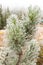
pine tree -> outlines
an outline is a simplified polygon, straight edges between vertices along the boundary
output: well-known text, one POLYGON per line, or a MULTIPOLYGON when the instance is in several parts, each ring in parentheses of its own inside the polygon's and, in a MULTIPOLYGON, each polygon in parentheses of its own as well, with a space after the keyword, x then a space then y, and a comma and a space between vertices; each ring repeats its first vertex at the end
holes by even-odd
MULTIPOLYGON (((25 27, 25 23, 26 25, 29 24, 29 22, 31 22, 31 21, 28 21, 29 18, 26 17, 26 21, 23 18, 22 23, 20 19, 20 23, 18 19, 17 15, 11 15, 10 18, 8 18, 8 20, 7 20, 7 26, 6 26, 6 36, 5 36, 5 39, 7 42, 6 42, 7 47, 6 48, 8 48, 8 52, 6 52, 7 50, 6 51, 4 49, 5 53, 7 53, 7 55, 4 57, 5 60, 4 60, 4 65, 36 65, 37 59, 38 58, 39 52, 40 51, 40 48, 37 42, 35 39, 31 39, 30 41, 29 38, 26 36, 29 35, 29 33, 31 33, 31 32, 29 32, 30 29, 28 31, 26 31, 28 29, 25 27), (27 22, 28 21, 28 22, 27 22), (27 38, 26 37, 27 37, 27 38)), ((29 28, 29 26, 27 26, 29 28)), ((1 63, 3 65, 3 64, 1 63)), ((27 15, 28 16, 28 15, 27 15)), ((32 29, 33 30, 33 29, 32 29)))

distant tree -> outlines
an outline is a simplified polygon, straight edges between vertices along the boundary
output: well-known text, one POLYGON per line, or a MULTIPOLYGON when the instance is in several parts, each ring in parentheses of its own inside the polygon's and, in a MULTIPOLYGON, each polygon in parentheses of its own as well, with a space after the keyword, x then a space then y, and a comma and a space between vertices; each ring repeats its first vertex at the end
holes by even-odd
POLYGON ((10 14, 10 9, 8 7, 5 12, 6 19, 7 18, 8 18, 11 13, 10 14))
POLYGON ((10 16, 10 12, 9 8, 8 8, 4 10, 3 10, 1 4, 0 6, 0 29, 4 29, 4 28, 6 25, 6 21, 9 16, 10 16), (4 14, 3 12, 4 11, 4 14))
POLYGON ((9 8, 5 9, 3 16, 3 21, 5 22, 4 25, 5 27, 6 25, 6 21, 10 15, 11 14, 9 8))
POLYGON ((2 25, 2 21, 3 23, 2 18, 2 6, 0 4, 0 30, 2 27, 1 28, 2 25))

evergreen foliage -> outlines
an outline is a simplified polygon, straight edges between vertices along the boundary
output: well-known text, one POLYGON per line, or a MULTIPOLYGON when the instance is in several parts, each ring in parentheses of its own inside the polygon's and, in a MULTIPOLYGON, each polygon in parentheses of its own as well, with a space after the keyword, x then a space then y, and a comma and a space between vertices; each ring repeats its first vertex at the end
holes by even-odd
MULTIPOLYGON (((38 19, 36 18, 36 20, 35 19, 33 19, 34 17, 37 16, 38 14, 37 15, 33 12, 33 10, 30 11, 33 12, 33 15, 30 16, 30 19, 28 15, 26 15, 27 17, 25 18, 25 20, 24 19, 19 21, 17 15, 12 15, 8 18, 8 20, 7 20, 7 25, 6 25, 6 36, 5 36, 5 40, 7 40, 6 45, 8 46, 6 48, 8 48, 8 52, 6 52, 7 50, 6 51, 4 49, 5 53, 7 53, 7 56, 4 57, 5 61, 4 61, 4 65, 36 65, 37 59, 39 54, 40 48, 36 40, 31 38, 31 40, 28 38, 28 36, 33 35, 33 30, 34 30, 34 28, 32 28, 32 26, 35 27, 34 25, 36 25, 36 23, 33 23, 35 21, 35 22, 38 22, 36 21, 38 19), (32 20, 30 22, 31 16, 33 17, 32 20), (33 16, 35 14, 35 16, 33 16), (32 30, 31 32, 30 30, 32 30), (27 29, 29 29, 27 30, 27 29), (30 24, 31 23, 31 24, 30 24), (31 27, 30 26, 31 26, 31 27)), ((37 12, 36 9, 35 12, 37 12)), ((0 62, 3 65, 2 62, 0 62)), ((30 15, 30 12, 29 15, 30 15)), ((39 13, 39 12, 38 12, 39 13)), ((28 14, 28 13, 27 13, 28 14)), ((32 14, 32 13, 31 13, 32 14)))
POLYGON ((26 19, 24 24, 26 31, 27 35, 29 39, 32 39, 36 30, 36 26, 39 22, 40 14, 40 8, 34 7, 35 8, 30 7, 28 8, 27 19, 26 19))

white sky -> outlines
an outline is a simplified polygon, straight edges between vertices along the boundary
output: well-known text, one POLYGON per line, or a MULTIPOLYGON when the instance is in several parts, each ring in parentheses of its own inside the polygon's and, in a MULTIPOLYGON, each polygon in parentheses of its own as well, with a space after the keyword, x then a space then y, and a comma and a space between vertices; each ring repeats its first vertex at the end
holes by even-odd
POLYGON ((38 5, 43 11, 43 0, 0 0, 0 5, 1 3, 3 7, 5 7, 9 6, 10 8, 21 7, 25 7, 26 8, 31 5, 33 6, 38 5))

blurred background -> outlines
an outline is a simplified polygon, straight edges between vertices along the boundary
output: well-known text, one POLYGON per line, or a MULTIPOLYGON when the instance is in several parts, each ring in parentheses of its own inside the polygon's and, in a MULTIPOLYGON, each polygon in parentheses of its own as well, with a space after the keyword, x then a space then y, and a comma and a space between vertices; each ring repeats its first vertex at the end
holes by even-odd
POLYGON ((26 8, 30 6, 30 5, 35 6, 37 5, 38 6, 43 10, 43 0, 0 0, 0 4, 2 4, 2 7, 7 8, 5 7, 10 7, 10 9, 15 8, 13 7, 18 7, 16 8, 21 7, 19 8, 24 7, 26 8))

